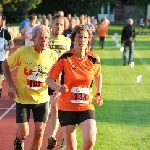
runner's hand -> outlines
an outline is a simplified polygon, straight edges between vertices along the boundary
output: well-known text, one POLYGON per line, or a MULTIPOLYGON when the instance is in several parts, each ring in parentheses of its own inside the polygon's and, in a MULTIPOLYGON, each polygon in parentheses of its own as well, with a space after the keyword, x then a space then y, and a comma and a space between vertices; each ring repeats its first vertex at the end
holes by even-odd
POLYGON ((67 86, 67 85, 64 84, 63 86, 62 84, 58 90, 60 92, 68 92, 69 90, 67 86))
POLYGON ((16 96, 16 94, 19 98, 19 94, 15 85, 10 85, 8 91, 8 96, 14 99, 16 96))
POLYGON ((101 94, 100 96, 96 95, 96 102, 98 106, 101 106, 103 104, 103 100, 101 94))
POLYGON ((61 94, 61 92, 55 90, 53 93, 54 100, 57 102, 61 94))

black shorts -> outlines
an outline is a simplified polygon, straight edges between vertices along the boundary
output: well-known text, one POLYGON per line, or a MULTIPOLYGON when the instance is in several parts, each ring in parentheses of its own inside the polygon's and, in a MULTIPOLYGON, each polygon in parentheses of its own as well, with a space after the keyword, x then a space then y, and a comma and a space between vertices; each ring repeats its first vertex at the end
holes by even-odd
POLYGON ((74 125, 78 124, 78 125, 88 119, 94 119, 95 121, 95 112, 94 110, 78 111, 64 111, 58 110, 58 116, 61 127, 69 125, 74 125))
POLYGON ((0 75, 3 75, 3 71, 2 66, 3 61, 0 61, 0 75))
POLYGON ((16 103, 16 123, 20 123, 29 122, 30 116, 30 110, 32 110, 34 122, 47 122, 49 114, 48 112, 50 111, 48 111, 49 107, 49 103, 47 102, 39 104, 26 104, 16 103))

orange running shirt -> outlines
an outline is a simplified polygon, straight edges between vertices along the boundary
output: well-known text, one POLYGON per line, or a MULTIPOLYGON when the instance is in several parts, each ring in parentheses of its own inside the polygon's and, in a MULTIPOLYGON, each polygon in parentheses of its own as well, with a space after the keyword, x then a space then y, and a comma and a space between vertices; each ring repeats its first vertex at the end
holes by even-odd
POLYGON ((107 27, 104 23, 100 23, 98 26, 98 36, 101 37, 105 37, 107 33, 107 27))
POLYGON ((99 56, 93 53, 88 51, 83 59, 78 59, 74 54, 74 49, 66 52, 61 56, 51 69, 49 73, 49 76, 55 80, 56 80, 61 72, 62 72, 62 78, 63 84, 67 85, 70 91, 62 93, 60 97, 58 106, 59 110, 68 111, 75 111, 94 110, 94 106, 92 100, 93 98, 90 86, 94 77, 99 77, 101 73, 101 67, 100 63, 99 56))

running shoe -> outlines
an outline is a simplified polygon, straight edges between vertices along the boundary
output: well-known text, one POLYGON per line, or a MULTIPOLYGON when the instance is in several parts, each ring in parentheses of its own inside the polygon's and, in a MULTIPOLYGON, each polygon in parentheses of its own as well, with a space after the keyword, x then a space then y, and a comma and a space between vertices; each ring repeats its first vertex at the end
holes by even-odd
POLYGON ((47 149, 49 150, 51 150, 56 146, 56 142, 57 143, 55 138, 51 136, 50 138, 49 136, 48 143, 47 149))
POLYGON ((21 139, 20 141, 16 136, 16 139, 14 141, 14 150, 24 150, 24 143, 21 139))

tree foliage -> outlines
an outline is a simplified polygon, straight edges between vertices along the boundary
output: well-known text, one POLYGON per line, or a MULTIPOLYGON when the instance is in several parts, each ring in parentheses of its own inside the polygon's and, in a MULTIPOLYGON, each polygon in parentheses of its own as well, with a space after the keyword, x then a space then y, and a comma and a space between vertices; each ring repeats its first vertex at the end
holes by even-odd
MULTIPOLYGON (((6 15, 9 21, 14 22, 19 22, 25 19, 29 14, 34 13, 39 14, 37 13, 44 14, 50 14, 54 15, 58 10, 63 10, 65 13, 65 15, 69 13, 74 14, 80 15, 81 14, 94 15, 96 16, 99 12, 100 14, 101 5, 103 5, 108 2, 112 3, 110 4, 115 4, 116 0, 73 0, 0 0, 0 12, 3 11, 4 15, 6 15)), ((145 4, 146 4, 150 1, 148 0, 130 0, 130 3, 131 1, 133 2, 138 6, 141 8, 145 8, 145 4)), ((122 1, 123 3, 127 3, 129 0, 123 0, 122 1)))
MULTIPOLYGON (((32 9, 30 12, 45 14, 49 14, 49 13, 53 15, 53 14, 59 10, 63 10, 65 13, 65 14, 72 13, 70 14, 75 14, 79 15, 80 14, 95 15, 100 12, 100 9, 101 5, 108 2, 108 0, 103 1, 104 0, 60 0, 43 0, 42 3, 39 4, 36 9, 32 9)), ((113 2, 115 0, 109 0, 109 1, 113 2)))
POLYGON ((4 15, 6 15, 9 21, 15 22, 19 22, 26 18, 28 16, 28 12, 32 9, 38 7, 36 6, 42 2, 42 0, 1 0, 4 2, 2 3, 1 3, 3 7, 3 11, 4 15))

